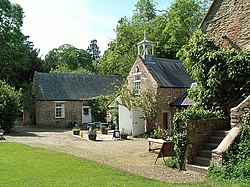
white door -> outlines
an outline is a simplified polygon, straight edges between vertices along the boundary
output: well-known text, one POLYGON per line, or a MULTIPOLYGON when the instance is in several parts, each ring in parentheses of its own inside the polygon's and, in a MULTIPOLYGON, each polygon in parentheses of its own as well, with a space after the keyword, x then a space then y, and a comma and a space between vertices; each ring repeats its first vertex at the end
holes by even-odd
POLYGON ((91 109, 90 106, 83 106, 82 109, 82 123, 91 123, 92 121, 91 113, 91 109))
POLYGON ((144 116, 140 109, 138 108, 132 108, 131 111, 132 126, 133 126, 132 132, 132 136, 138 136, 144 133, 145 131, 145 121, 143 116, 144 116))
POLYGON ((132 130, 131 121, 130 111, 126 107, 122 105, 118 105, 118 107, 119 115, 118 113, 119 119, 119 130, 122 131, 124 129, 127 133, 131 134, 132 130))

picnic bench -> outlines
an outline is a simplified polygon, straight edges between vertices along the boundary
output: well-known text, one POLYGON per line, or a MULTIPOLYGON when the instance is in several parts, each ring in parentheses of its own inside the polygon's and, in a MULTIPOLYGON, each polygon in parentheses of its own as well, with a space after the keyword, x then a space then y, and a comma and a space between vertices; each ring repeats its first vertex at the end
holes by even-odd
POLYGON ((163 158, 164 162, 165 162, 165 161, 164 157, 173 156, 174 154, 174 142, 172 141, 168 141, 161 139, 148 138, 149 148, 149 152, 155 152, 153 151, 159 150, 159 152, 155 161, 155 165, 158 159, 159 158, 163 158))
POLYGON ((0 140, 5 140, 4 135, 3 137, 4 131, 3 129, 0 129, 0 140))

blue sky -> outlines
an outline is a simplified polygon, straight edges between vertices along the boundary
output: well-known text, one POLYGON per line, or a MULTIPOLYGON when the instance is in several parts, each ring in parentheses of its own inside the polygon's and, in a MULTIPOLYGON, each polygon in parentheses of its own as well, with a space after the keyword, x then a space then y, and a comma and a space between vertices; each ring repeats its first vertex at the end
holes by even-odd
MULTIPOLYGON (((135 8, 134 6, 138 0, 10 0, 10 2, 19 4, 24 10, 25 17, 22 29, 23 33, 30 36, 30 40, 33 41, 36 48, 40 48, 41 52, 41 56, 45 56, 49 50, 56 48, 63 44, 70 44, 78 48, 84 49, 86 50, 92 39, 97 39, 97 43, 102 53, 107 49, 107 45, 115 36, 114 30, 116 27, 118 20, 123 17, 131 17, 135 8)), ((167 9, 174 0, 156 0, 159 4, 155 7, 160 10, 167 9)))

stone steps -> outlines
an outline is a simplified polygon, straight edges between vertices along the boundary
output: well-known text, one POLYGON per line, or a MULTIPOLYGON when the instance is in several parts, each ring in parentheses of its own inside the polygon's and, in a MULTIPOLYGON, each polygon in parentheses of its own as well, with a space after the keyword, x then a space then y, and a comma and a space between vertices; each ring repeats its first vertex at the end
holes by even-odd
POLYGON ((218 146, 224 138, 229 131, 225 130, 216 130, 213 135, 209 138, 208 142, 206 143, 205 144, 203 148, 199 150, 199 155, 193 158, 193 163, 191 164, 187 164, 187 169, 201 173, 207 173, 207 171, 211 161, 211 158, 212 150, 217 148, 218 146))

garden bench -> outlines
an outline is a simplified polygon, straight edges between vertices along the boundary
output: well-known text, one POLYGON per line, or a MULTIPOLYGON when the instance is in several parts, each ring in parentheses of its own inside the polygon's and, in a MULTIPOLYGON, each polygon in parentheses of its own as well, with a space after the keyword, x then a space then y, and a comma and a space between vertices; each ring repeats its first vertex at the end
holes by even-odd
POLYGON ((174 152, 173 150, 174 148, 174 142, 172 141, 167 141, 162 139, 158 139, 148 138, 149 146, 149 152, 154 152, 156 150, 160 150, 155 161, 155 165, 157 161, 157 159, 162 157, 164 161, 165 163, 165 161, 164 157, 171 156, 173 156, 174 152), (154 145, 157 144, 156 146, 154 145))

